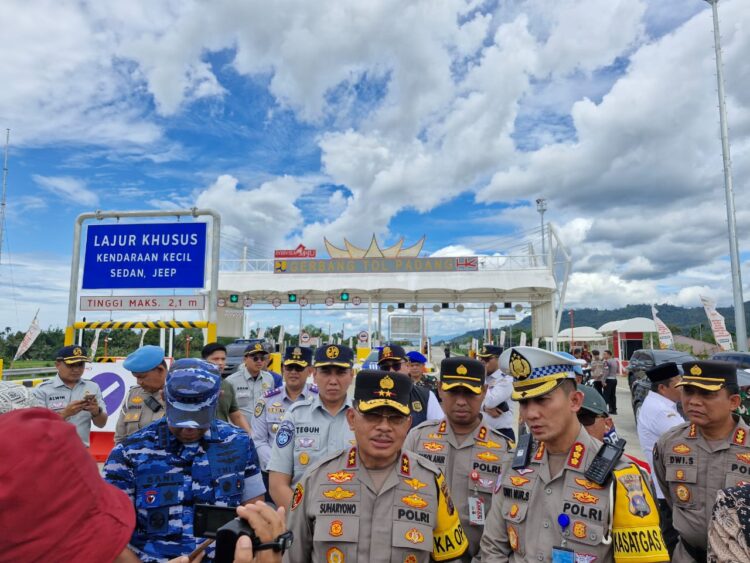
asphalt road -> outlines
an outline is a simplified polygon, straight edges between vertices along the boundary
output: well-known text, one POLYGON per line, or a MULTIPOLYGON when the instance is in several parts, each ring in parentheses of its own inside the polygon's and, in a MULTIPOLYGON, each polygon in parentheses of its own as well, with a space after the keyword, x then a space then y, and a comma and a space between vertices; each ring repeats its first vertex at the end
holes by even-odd
POLYGON ((625 452, 641 459, 646 459, 641 449, 637 433, 634 414, 633 413, 631 403, 631 395, 626 377, 621 377, 618 379, 617 394, 617 405, 618 415, 612 415, 618 435, 627 441, 625 452))

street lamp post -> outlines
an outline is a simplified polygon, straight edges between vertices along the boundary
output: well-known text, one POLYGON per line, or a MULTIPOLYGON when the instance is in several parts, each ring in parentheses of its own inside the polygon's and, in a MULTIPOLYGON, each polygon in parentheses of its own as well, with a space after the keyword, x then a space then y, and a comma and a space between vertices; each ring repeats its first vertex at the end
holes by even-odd
POLYGON ((536 200, 537 208, 538 213, 539 211, 541 222, 541 239, 542 259, 546 266, 545 240, 544 221, 544 214, 547 209, 547 203, 545 198, 539 198, 536 200))
POLYGON ((738 245, 736 230, 736 222, 728 129, 725 99, 722 56, 719 27, 718 12, 718 0, 704 0, 711 4, 713 19, 713 27, 717 75, 721 137, 722 145, 724 172, 725 194, 727 212, 734 306, 737 346, 739 351, 747 351, 747 332, 745 318, 738 245))

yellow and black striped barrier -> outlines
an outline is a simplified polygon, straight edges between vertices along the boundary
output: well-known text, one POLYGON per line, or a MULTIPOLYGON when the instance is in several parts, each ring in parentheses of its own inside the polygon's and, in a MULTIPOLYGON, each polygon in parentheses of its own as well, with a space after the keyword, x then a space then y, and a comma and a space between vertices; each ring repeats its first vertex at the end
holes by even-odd
POLYGON ((72 345, 74 342, 75 330, 90 329, 119 329, 123 330, 136 329, 199 328, 208 330, 208 335, 207 342, 216 342, 216 323, 205 321, 168 321, 108 321, 86 322, 76 322, 71 326, 67 327, 65 333, 65 345, 72 345))

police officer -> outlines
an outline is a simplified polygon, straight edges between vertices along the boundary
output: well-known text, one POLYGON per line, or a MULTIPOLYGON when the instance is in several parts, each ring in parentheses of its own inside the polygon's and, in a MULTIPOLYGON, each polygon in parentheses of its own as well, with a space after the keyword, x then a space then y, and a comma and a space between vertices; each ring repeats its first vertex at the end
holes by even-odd
POLYGON ((352 368, 354 353, 350 348, 340 345, 330 344, 318 348, 315 353, 315 382, 318 388, 318 395, 312 394, 307 400, 295 402, 287 409, 276 435, 268 465, 270 494, 277 506, 289 506, 292 500, 292 488, 311 464, 329 453, 338 451, 351 446, 354 437, 346 422, 346 412, 352 405, 347 393, 353 379, 352 368))
POLYGON ((574 361, 545 350, 529 347, 513 347, 500 356, 501 369, 513 377, 513 399, 519 401, 521 415, 529 427, 533 442, 527 446, 522 442, 512 463, 505 464, 498 483, 481 542, 481 562, 592 561, 669 561, 659 527, 658 511, 646 478, 635 464, 619 459, 615 456, 598 456, 602 443, 590 436, 578 421, 577 414, 582 405, 583 394, 576 388, 574 361), (596 457, 604 464, 603 484, 596 483, 584 474, 596 457))
POLYGON ((295 347, 287 347, 282 365, 284 386, 267 391, 256 405, 252 424, 253 438, 259 457, 262 469, 266 470, 271 454, 271 448, 280 424, 287 408, 295 402, 309 399, 319 391, 314 384, 308 384, 307 379, 313 373, 311 348, 295 347))
MULTIPOLYGON (((104 465, 104 478, 130 496, 136 511, 136 526, 129 544, 131 550, 144 562, 155 562, 191 553, 204 539, 193 536, 193 506, 198 503, 233 506, 262 499, 264 490, 253 442, 245 432, 214 417, 221 383, 214 366, 200 360, 191 360, 190 367, 178 367, 168 374, 165 388, 166 414, 162 419, 128 437, 113 449, 104 465)), ((213 547, 208 551, 208 559, 213 557, 213 547)))
POLYGON ((466 552, 468 544, 444 477, 437 467, 429 461, 402 448, 409 426, 412 381, 405 374, 363 369, 357 375, 354 394, 355 408, 347 409, 346 418, 356 437, 355 446, 327 456, 312 466, 295 488, 288 523, 295 540, 284 561, 340 563, 360 561, 369 563, 447 561, 459 559, 466 552))
POLYGON ((265 364, 268 355, 262 343, 258 342, 248 346, 244 353, 244 364, 233 374, 226 379, 234 388, 238 405, 247 422, 251 424, 255 406, 263 393, 277 386, 272 374, 262 369, 265 364))
MULTIPOLYGON (((428 359, 421 353, 417 351, 411 351, 406 354, 408 373, 412 380, 415 386, 427 388, 432 392, 438 394, 438 382, 435 376, 425 372, 425 367, 428 359)), ((437 400, 440 401, 439 395, 437 400)))
POLYGON ((494 486, 501 473, 502 464, 510 458, 511 445, 506 437, 486 424, 480 409, 486 393, 484 365, 480 362, 466 357, 452 357, 442 361, 440 370, 442 405, 446 417, 441 420, 425 422, 410 431, 403 448, 415 452, 432 461, 444 474, 469 542, 468 555, 473 557, 478 554, 480 540, 484 527, 486 513, 490 507, 494 486))
POLYGON ((55 364, 57 371, 57 375, 51 379, 44 382, 34 389, 34 395, 39 405, 55 411, 66 420, 75 425, 79 436, 87 448, 90 444, 90 431, 92 423, 99 428, 103 428, 106 424, 108 417, 101 390, 97 384, 91 381, 82 379, 85 368, 85 364, 88 358, 81 347, 74 345, 61 348, 57 353, 55 364))
POLYGON ((215 342, 205 344, 201 351, 201 358, 217 367, 219 375, 222 376, 220 395, 217 410, 217 418, 226 422, 229 422, 241 428, 252 435, 252 431, 250 425, 244 415, 239 409, 234 388, 224 376, 224 371, 226 363, 226 347, 222 344, 215 342))
MULTIPOLYGON (((440 420, 443 416, 443 412, 435 394, 431 392, 427 388, 419 386, 412 386, 411 395, 411 420, 412 428, 427 420, 440 420)), ((378 368, 385 371, 395 371, 409 375, 409 370, 407 363, 408 359, 404 350, 401 346, 393 344, 387 344, 379 350, 378 359, 378 368)))
MULTIPOLYGON (((648 392, 639 410, 637 420, 637 429, 639 441, 647 461, 653 466, 653 449, 658 439, 666 432, 676 426, 684 423, 684 419, 677 410, 677 405, 681 399, 681 389, 677 385, 681 380, 681 374, 675 362, 667 362, 647 370, 646 374, 650 382, 651 388, 648 392)), ((660 511, 662 530, 670 554, 672 554, 679 538, 672 525, 672 511, 667 502, 657 480, 654 480, 654 488, 660 511)))
POLYGON ((163 417, 165 410, 165 403, 162 395, 162 391, 166 380, 167 368, 163 349, 158 346, 148 345, 140 348, 128 356, 122 365, 133 374, 138 384, 130 388, 122 406, 116 426, 114 439, 115 443, 120 443, 129 435, 147 426, 152 422, 163 417))
POLYGON ((749 427, 734 413, 740 401, 736 369, 733 364, 717 361, 683 362, 684 377, 675 385, 682 388, 682 402, 684 411, 689 421, 670 429, 657 441, 653 454, 654 472, 668 505, 672 510, 673 524, 680 538, 674 552, 673 561, 680 563, 706 560, 707 532, 712 510, 718 490, 750 481, 750 441, 748 437, 749 427))
POLYGON ((506 435, 511 440, 515 440, 515 433, 516 419, 511 398, 512 390, 512 378, 499 369, 499 358, 503 351, 503 347, 491 345, 484 345, 477 354, 477 358, 484 363, 486 372, 486 380, 488 388, 482 409, 485 414, 485 423, 506 435))

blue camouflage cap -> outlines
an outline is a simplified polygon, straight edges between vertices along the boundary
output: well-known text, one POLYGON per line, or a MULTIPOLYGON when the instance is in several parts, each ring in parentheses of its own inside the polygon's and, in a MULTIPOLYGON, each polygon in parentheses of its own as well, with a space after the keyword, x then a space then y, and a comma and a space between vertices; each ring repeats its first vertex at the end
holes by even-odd
POLYGON ((213 364, 197 359, 186 359, 175 362, 168 374, 165 387, 166 415, 169 427, 208 429, 215 417, 221 382, 221 378, 218 374, 218 369, 213 364))
POLYGON ((163 362, 165 357, 164 351, 161 347, 153 345, 147 345, 138 349, 134 352, 127 356, 123 364, 126 369, 134 373, 145 373, 155 368, 163 362))

